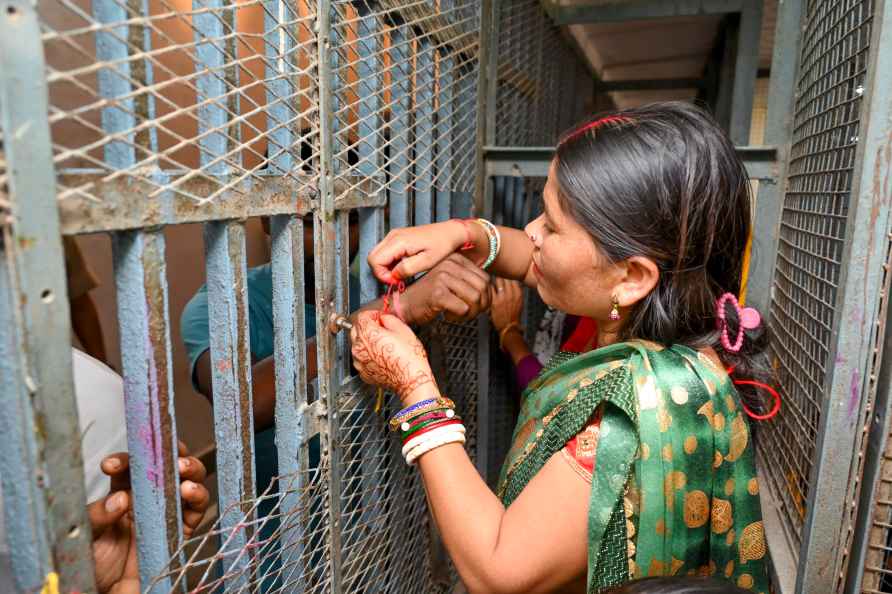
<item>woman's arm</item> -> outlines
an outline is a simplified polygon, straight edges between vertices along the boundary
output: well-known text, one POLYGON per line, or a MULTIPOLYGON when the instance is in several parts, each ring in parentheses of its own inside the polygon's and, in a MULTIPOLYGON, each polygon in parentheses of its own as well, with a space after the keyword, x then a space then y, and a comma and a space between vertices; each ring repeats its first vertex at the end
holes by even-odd
MULTIPOLYGON (((472 221, 449 220, 445 222, 391 230, 385 238, 369 253, 368 260, 376 277, 383 282, 387 283, 412 277, 431 268, 451 254, 457 251, 479 266, 483 264, 489 255, 489 238, 481 225, 472 221), (470 250, 459 251, 469 241, 473 246, 470 250)), ((524 231, 507 227, 498 227, 501 238, 501 245, 498 256, 487 271, 498 276, 521 281, 534 288, 537 282, 531 270, 533 244, 524 231)))
MULTIPOLYGON (((419 462, 432 512, 448 551, 470 593, 518 593, 549 592, 584 577, 587 565, 587 520, 590 489, 558 455, 552 456, 507 510, 482 479, 463 448, 451 443, 424 454, 419 462)), ((393 316, 379 316, 370 312, 359 315, 351 333, 354 363, 365 381, 392 389, 405 407, 440 395, 421 345, 410 329, 393 316)))
MULTIPOLYGON (((507 510, 481 478, 464 449, 459 444, 449 444, 421 456, 419 463, 432 512, 446 547, 465 585, 471 593, 520 593, 551 592, 584 576, 587 565, 587 522, 590 486, 580 479, 558 453, 551 458, 507 510)), ((426 397, 439 394, 431 390, 426 397)))

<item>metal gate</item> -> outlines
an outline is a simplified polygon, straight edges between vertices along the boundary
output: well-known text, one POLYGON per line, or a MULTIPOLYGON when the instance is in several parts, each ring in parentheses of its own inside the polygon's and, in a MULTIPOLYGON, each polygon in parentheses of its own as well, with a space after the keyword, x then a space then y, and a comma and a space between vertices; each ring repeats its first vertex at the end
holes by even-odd
MULTIPOLYGON (((350 375, 346 338, 322 332, 330 314, 348 308, 349 212, 358 210, 361 301, 380 294, 364 258, 387 229, 494 210, 482 194, 483 144, 495 141, 496 114, 519 108, 535 126, 503 133, 514 142, 544 143, 581 113, 584 104, 560 105, 587 75, 580 65, 565 71, 547 63, 580 64, 536 1, 497 5, 489 1, 303 0, 40 0, 7 0, 0 11, 0 227, 3 232, 0 263, 0 459, 15 577, 22 591, 37 591, 56 573, 65 590, 92 591, 93 580, 70 361, 68 313, 60 235, 101 232, 112 234, 142 588, 165 592, 182 588, 303 592, 430 592, 450 590, 456 577, 436 547, 417 473, 405 467, 384 428, 385 416, 371 411, 369 389, 350 375), (209 298, 220 518, 207 535, 185 542, 180 519, 166 259, 164 227, 203 222, 209 298), (275 334, 277 479, 266 493, 255 493, 250 349, 247 322, 245 219, 270 216, 275 334), (307 391, 304 315, 304 216, 313 218, 317 324, 318 392, 307 391), (321 444, 321 461, 311 465, 308 450, 314 439, 321 444), (274 505, 271 513, 259 516, 260 504, 274 505)), ((511 430, 507 416, 491 412, 489 370, 488 321, 469 324, 438 323, 426 337, 439 354, 446 392, 455 398, 469 429, 469 450, 483 473, 491 476, 499 461, 497 446, 511 430)))

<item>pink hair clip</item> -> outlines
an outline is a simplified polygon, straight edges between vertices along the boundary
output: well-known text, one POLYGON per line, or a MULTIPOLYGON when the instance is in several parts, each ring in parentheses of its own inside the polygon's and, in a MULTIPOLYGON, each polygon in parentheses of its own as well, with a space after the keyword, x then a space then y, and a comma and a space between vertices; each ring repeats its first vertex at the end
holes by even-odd
POLYGON ((745 330, 750 330, 758 328, 761 324, 761 317, 758 311, 753 308, 741 308, 739 303, 735 295, 729 292, 722 295, 717 301, 716 308, 717 324, 721 332, 721 341, 722 345, 727 351, 735 353, 741 350, 743 343, 745 330), (736 311, 739 323, 737 337, 732 345, 728 335, 728 328, 726 320, 725 306, 727 302, 731 303, 736 311))

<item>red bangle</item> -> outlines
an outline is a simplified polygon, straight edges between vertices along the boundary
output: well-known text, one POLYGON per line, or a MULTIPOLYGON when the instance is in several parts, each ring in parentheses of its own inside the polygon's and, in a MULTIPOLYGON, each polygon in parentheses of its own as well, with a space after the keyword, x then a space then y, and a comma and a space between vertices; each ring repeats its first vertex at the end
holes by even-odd
POLYGON ((403 446, 407 445, 409 442, 422 435, 432 430, 446 426, 452 425, 461 424, 461 420, 456 419, 433 424, 412 434, 412 435, 403 442, 403 446))

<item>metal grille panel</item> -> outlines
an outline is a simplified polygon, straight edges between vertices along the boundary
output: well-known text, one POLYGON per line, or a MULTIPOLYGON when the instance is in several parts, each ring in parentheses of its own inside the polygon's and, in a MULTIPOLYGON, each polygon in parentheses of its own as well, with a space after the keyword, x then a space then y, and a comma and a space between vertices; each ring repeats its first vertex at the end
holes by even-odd
POLYGON ((821 416, 832 347, 842 254, 848 238, 846 234, 855 157, 858 140, 860 107, 867 64, 873 4, 870 0, 816 1, 808 2, 801 52, 787 190, 784 197, 772 305, 775 356, 785 404, 785 413, 761 432, 761 453, 770 482, 782 499, 784 525, 797 548, 799 544, 821 416))
POLYGON ((503 146, 550 146, 555 144, 558 135, 584 116, 584 107, 591 98, 594 86, 592 76, 542 9, 540 3, 534 0, 500 3, 498 56, 498 84, 496 102, 496 144, 503 146))
POLYGON ((97 0, 91 4, 69 0, 44 0, 39 6, 47 66, 55 163, 59 174, 58 200, 77 201, 68 208, 104 206, 107 213, 123 207, 121 193, 136 192, 149 204, 165 205, 170 199, 187 198, 179 209, 195 209, 222 200, 247 200, 256 186, 266 186, 271 176, 292 196, 305 195, 318 176, 319 117, 313 3, 252 1, 229 5, 216 0, 183 5, 179 1, 155 0, 147 4, 110 0, 97 0))

